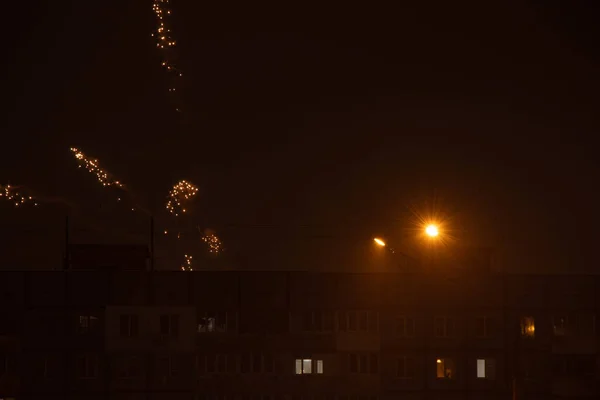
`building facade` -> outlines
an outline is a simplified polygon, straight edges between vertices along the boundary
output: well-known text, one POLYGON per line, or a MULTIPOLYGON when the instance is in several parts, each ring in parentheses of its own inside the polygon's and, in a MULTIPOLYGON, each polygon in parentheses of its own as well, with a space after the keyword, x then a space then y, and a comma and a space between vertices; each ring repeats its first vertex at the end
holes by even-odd
POLYGON ((35 271, 0 273, 0 399, 153 399, 258 400, 509 399, 515 394, 521 399, 599 398, 600 371, 598 349, 600 334, 597 323, 600 300, 600 279, 593 276, 547 276, 478 274, 460 275, 381 273, 363 274, 291 272, 35 271))

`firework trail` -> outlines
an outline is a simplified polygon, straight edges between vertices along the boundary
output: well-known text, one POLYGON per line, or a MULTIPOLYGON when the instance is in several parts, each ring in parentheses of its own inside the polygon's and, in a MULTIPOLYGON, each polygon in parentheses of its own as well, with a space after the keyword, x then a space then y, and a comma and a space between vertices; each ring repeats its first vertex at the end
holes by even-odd
POLYGON ((181 266, 181 270, 184 271, 193 271, 192 262, 192 258, 194 258, 190 255, 185 254, 184 257, 184 265, 181 266))
POLYGON ((74 156, 78 164, 79 168, 83 168, 95 176, 97 180, 102 186, 116 188, 123 192, 116 196, 116 202, 122 202, 124 194, 128 197, 129 203, 132 204, 131 211, 135 211, 139 209, 148 213, 146 210, 138 206, 132 195, 128 193, 128 188, 119 180, 106 170, 101 167, 98 159, 91 158, 78 149, 74 147, 70 149, 74 156))
POLYGON ((166 205, 167 212, 168 211, 175 216, 179 216, 180 213, 186 213, 185 204, 191 200, 198 192, 198 188, 191 183, 183 180, 174 185, 173 188, 170 190, 166 205))
POLYGON ((157 26, 152 35, 156 40, 156 45, 160 53, 162 59, 161 64, 167 73, 169 80, 169 86, 168 91, 176 104, 175 109, 177 112, 181 112, 180 102, 178 100, 178 91, 183 74, 176 64, 175 59, 175 50, 176 42, 173 36, 170 26, 170 20, 172 13, 169 0, 154 0, 152 7, 156 17, 157 26))
POLYGON ((20 207, 24 205, 30 205, 37 206, 38 204, 33 196, 27 195, 20 191, 18 186, 4 185, 0 185, 0 199, 12 203, 16 207, 20 207))
POLYGON ((87 171, 96 176, 98 182, 104 186, 116 187, 121 189, 125 189, 125 187, 120 181, 115 178, 107 171, 101 168, 97 159, 92 159, 87 156, 77 148, 71 148, 71 151, 78 163, 80 168, 85 168, 87 171))

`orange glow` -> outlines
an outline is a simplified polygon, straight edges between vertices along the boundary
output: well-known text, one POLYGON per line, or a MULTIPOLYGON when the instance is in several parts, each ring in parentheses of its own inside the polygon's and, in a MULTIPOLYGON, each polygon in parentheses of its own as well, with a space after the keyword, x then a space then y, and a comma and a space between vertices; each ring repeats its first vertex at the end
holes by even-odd
POLYGON ((386 246, 386 244, 382 239, 378 238, 375 238, 373 239, 375 243, 379 246, 384 247, 386 246))
POLYGON ((439 230, 437 226, 433 224, 430 224, 425 228, 425 232, 428 236, 433 237, 435 237, 439 235, 439 230))

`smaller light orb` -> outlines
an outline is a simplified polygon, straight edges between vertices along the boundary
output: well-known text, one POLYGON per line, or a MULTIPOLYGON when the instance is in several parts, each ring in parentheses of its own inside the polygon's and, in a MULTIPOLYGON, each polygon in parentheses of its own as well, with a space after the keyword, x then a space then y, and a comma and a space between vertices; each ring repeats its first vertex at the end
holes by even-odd
POLYGON ((431 237, 435 237, 439 235, 439 231, 437 226, 435 225, 428 225, 425 230, 426 234, 431 237))

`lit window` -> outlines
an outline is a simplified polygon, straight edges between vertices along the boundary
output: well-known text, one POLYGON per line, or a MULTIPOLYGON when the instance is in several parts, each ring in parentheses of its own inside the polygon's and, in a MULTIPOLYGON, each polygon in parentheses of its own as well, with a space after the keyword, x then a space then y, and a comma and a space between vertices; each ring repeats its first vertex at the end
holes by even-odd
POLYGON ((297 375, 312 374, 323 374, 323 360, 303 359, 295 359, 295 372, 297 375))
POLYGON ((555 336, 564 336, 566 333, 568 322, 568 318, 565 316, 553 316, 553 331, 555 336))
POLYGON ((455 369, 454 361, 449 358, 438 358, 436 361, 436 377, 440 379, 454 379, 455 369))
POLYGON ((494 359, 477 359, 477 378, 484 379, 495 379, 495 367, 496 367, 494 359))
POLYGON ((529 316, 525 317, 522 317, 521 320, 520 326, 521 330, 521 334, 523 337, 534 338, 535 336, 535 322, 533 317, 529 316))

